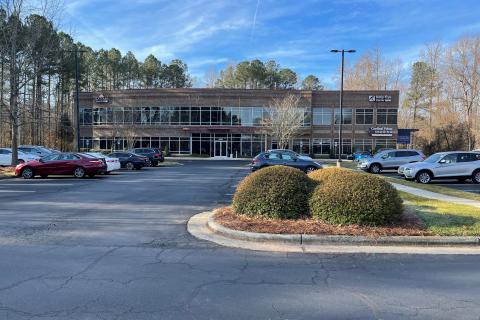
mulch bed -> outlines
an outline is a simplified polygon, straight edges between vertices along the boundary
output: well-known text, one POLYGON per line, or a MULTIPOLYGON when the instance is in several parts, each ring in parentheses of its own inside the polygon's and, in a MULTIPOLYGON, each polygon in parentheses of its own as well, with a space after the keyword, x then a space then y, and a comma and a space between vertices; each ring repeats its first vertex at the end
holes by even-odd
POLYGON ((307 234, 330 235, 342 235, 365 236, 373 238, 384 236, 423 236, 432 235, 425 228, 421 220, 416 216, 409 212, 407 207, 400 221, 389 226, 375 227, 352 225, 332 225, 319 220, 310 219, 290 220, 278 220, 262 218, 257 218, 236 214, 231 207, 225 207, 216 210, 214 217, 215 221, 225 227, 236 230, 262 233, 283 234, 307 234))
POLYGON ((0 167, 0 176, 13 176, 15 172, 15 168, 13 167, 0 167))

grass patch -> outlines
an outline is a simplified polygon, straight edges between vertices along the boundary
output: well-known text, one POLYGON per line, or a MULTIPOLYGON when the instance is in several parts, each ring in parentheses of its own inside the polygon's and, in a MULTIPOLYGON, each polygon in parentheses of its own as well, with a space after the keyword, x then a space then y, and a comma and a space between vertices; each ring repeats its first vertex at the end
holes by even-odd
MULTIPOLYGON (((358 162, 352 161, 347 161, 343 160, 341 163, 341 167, 343 168, 352 169, 356 169, 357 167, 358 162)), ((324 163, 326 167, 335 167, 337 166, 336 162, 326 162, 328 163, 324 163)))
POLYGON ((466 205, 453 204, 448 202, 428 199, 403 192, 399 192, 406 206, 424 222, 426 229, 435 235, 448 236, 480 236, 480 208, 466 205))
POLYGON ((15 175, 15 168, 13 167, 0 167, 0 178, 3 177, 14 177, 15 175))
POLYGON ((405 180, 404 179, 400 179, 379 175, 380 176, 390 182, 425 190, 451 196, 453 196, 473 200, 480 201, 480 194, 477 194, 469 192, 458 190, 444 186, 437 185, 433 184, 423 184, 405 180))

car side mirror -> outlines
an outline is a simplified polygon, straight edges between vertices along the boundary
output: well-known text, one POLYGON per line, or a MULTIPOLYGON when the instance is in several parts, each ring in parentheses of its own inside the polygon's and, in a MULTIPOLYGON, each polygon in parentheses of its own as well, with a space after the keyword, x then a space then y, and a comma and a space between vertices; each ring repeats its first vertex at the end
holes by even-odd
POLYGON ((442 159, 438 162, 441 164, 445 164, 446 162, 446 160, 444 159, 442 159))
POLYGON ((389 158, 388 157, 388 155, 384 155, 380 158, 385 159, 389 158))

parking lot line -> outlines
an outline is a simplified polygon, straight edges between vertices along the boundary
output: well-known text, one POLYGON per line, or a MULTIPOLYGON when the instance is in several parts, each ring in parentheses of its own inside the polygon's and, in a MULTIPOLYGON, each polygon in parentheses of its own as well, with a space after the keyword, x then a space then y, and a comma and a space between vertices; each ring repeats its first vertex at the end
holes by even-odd
POLYGON ((0 186, 73 186, 73 184, 69 184, 51 183, 45 182, 44 184, 34 183, 20 183, 4 184, 0 184, 0 186))
POLYGON ((31 190, 1 190, 0 188, 0 193, 32 193, 37 191, 31 190))

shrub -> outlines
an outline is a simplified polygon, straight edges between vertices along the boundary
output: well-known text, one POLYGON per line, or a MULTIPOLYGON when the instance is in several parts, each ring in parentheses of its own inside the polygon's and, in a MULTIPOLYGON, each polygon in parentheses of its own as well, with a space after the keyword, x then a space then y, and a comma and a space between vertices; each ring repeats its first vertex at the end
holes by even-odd
POLYGON ((394 187, 381 178, 372 175, 361 173, 340 171, 335 175, 335 179, 327 179, 318 185, 312 193, 310 200, 310 211, 313 217, 331 223, 338 224, 382 225, 394 221, 399 218, 402 212, 402 201, 394 187))
POLYGON ((354 172, 348 169, 342 168, 332 167, 328 167, 320 170, 316 170, 308 174, 308 177, 318 183, 322 183, 328 180, 333 177, 335 177, 339 175, 344 174, 354 173, 354 172))
POLYGON ((236 213, 244 214, 250 216, 256 216, 280 219, 295 219, 309 214, 308 198, 313 188, 313 183, 304 172, 294 168, 283 166, 275 166, 262 169, 247 176, 238 186, 233 199, 233 207, 236 213))

